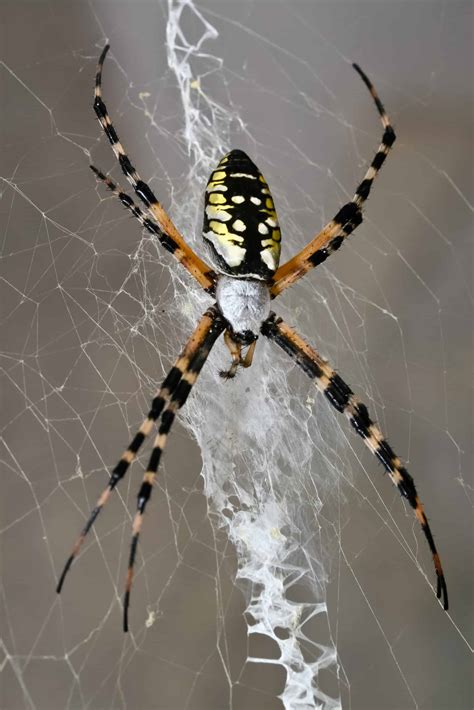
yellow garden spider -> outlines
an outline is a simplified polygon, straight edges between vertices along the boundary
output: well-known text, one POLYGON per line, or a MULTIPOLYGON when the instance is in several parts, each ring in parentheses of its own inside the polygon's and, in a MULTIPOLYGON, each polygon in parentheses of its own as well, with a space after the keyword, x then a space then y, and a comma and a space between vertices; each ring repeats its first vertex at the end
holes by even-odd
POLYGON ((281 236, 275 207, 267 182, 257 167, 242 150, 233 150, 223 157, 211 175, 206 188, 203 235, 214 269, 202 261, 187 244, 147 184, 142 181, 127 155, 112 124, 101 94, 102 67, 109 48, 107 44, 99 58, 96 76, 94 109, 126 177, 147 209, 146 214, 107 176, 91 165, 94 172, 138 220, 189 272, 206 292, 215 297, 215 302, 204 314, 152 402, 148 416, 113 470, 107 486, 100 496, 76 542, 60 577, 57 588, 60 594, 67 573, 78 553, 85 538, 114 489, 126 473, 155 422, 159 424, 150 459, 138 494, 136 514, 134 518, 124 601, 123 628, 128 631, 128 612, 135 557, 146 505, 151 495, 162 453, 176 413, 184 404, 216 340, 222 334, 233 359, 230 368, 220 374, 227 379, 233 377, 239 367, 250 367, 259 333, 264 335, 285 351, 315 383, 336 410, 346 415, 355 430, 383 465, 393 482, 412 507, 425 535, 432 554, 437 577, 437 596, 448 610, 447 588, 441 564, 429 525, 412 478, 370 417, 366 406, 357 399, 350 388, 321 355, 303 340, 294 329, 270 311, 270 302, 313 268, 324 262, 362 222, 362 207, 369 195, 372 184, 395 140, 395 134, 382 103, 370 81, 357 64, 352 65, 368 88, 379 112, 384 130, 381 144, 354 196, 299 254, 279 268, 281 236))

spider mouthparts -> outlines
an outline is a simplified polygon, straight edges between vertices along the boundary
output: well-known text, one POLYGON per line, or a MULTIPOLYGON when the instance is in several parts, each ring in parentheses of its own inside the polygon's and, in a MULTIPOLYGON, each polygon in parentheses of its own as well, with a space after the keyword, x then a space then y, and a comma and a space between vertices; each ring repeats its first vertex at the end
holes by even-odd
POLYGON ((234 372, 231 368, 230 370, 222 370, 218 373, 222 379, 227 380, 235 378, 236 374, 236 370, 234 370, 234 372))

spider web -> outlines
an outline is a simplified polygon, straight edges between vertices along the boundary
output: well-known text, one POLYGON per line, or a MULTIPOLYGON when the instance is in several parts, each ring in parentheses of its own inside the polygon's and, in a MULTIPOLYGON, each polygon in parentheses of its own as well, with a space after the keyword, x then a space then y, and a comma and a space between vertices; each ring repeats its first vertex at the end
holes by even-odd
POLYGON ((8 128, 2 141, 3 323, 3 399, 1 708, 233 708, 470 708, 469 674, 472 528, 469 373, 471 360, 472 298, 468 237, 472 216, 472 166, 466 161, 473 118, 464 67, 469 65, 469 3, 445 3, 199 2, 170 0, 166 3, 5 3, 9 26, 1 68, 8 104, 8 128), (400 137, 368 204, 365 222, 339 252, 274 304, 274 308, 329 359, 371 411, 415 479, 436 536, 447 575, 452 611, 445 615, 435 600, 430 556, 413 515, 362 444, 292 363, 270 343, 259 341, 253 367, 226 384, 217 376, 230 357, 218 342, 172 434, 144 525, 132 598, 130 635, 121 634, 121 601, 135 498, 147 452, 140 457, 99 519, 59 598, 53 593, 59 571, 112 466, 148 411, 150 399, 210 300, 89 174, 90 161, 111 174, 130 192, 90 108, 96 59, 107 38, 113 46, 103 74, 105 100, 127 151, 195 249, 200 252, 201 199, 208 174, 226 150, 238 146, 250 154, 270 182, 282 226, 284 261, 302 247, 351 194, 380 140, 381 128, 369 96, 348 63, 356 59, 373 78, 400 137))

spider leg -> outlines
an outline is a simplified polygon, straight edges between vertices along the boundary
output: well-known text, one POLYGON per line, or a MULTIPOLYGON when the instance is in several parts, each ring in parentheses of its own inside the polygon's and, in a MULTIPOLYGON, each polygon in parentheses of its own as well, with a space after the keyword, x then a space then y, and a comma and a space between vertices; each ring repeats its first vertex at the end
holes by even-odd
POLYGON ((359 74, 369 90, 379 112, 384 130, 383 137, 373 160, 362 181, 358 186, 352 200, 344 205, 335 216, 313 239, 304 249, 277 270, 273 278, 273 284, 271 288, 271 294, 274 298, 313 268, 324 262, 330 254, 339 249, 342 243, 362 222, 362 208, 369 195, 373 182, 385 160, 396 138, 393 128, 373 85, 357 64, 352 65, 359 74))
POLYGON ((99 497, 85 525, 77 539, 60 577, 56 590, 58 594, 61 592, 67 573, 78 554, 86 537, 109 498, 113 490, 125 475, 130 465, 136 457, 142 444, 151 431, 155 422, 176 393, 183 390, 182 382, 186 382, 197 358, 199 359, 202 347, 207 343, 210 332, 214 333, 217 326, 218 318, 216 307, 212 307, 205 313, 191 337, 186 344, 181 354, 169 372, 160 389, 153 400, 149 413, 136 434, 113 470, 107 486, 99 497))
POLYGON ((160 242, 165 249, 176 257, 179 262, 182 263, 189 272, 207 292, 213 293, 215 289, 215 274, 198 256, 188 249, 187 255, 167 233, 163 231, 157 223, 146 215, 127 193, 107 175, 102 172, 91 164, 90 167, 100 181, 104 182, 109 189, 135 217, 140 223, 145 228, 152 234, 157 237, 160 242))
POLYGON ((182 375, 179 383, 168 400, 166 407, 162 412, 158 431, 149 461, 137 498, 137 510, 133 521, 129 560, 124 599, 123 631, 128 632, 128 615, 136 554, 146 506, 151 496, 152 488, 155 482, 160 461, 172 425, 178 410, 184 405, 199 374, 216 340, 225 328, 225 321, 214 307, 213 312, 213 319, 207 330, 205 337, 195 351, 186 371, 182 375))
POLYGON ((379 429, 370 418, 367 407, 357 399, 350 388, 327 362, 290 327, 272 312, 269 317, 262 325, 261 332, 278 345, 313 379, 317 387, 326 397, 336 410, 346 415, 357 434, 362 437, 366 445, 382 464, 393 482, 398 488, 402 496, 406 498, 413 509, 428 543, 432 555, 437 577, 437 597, 442 600, 444 609, 448 611, 448 597, 446 584, 440 560, 423 506, 418 496, 413 479, 394 452, 379 429))
MULTIPOLYGON (((102 75, 102 67, 110 45, 106 45, 99 58, 97 68, 95 84, 95 95, 93 107, 99 121, 110 142, 124 174, 127 178, 138 196, 146 206, 153 217, 158 223, 166 238, 166 248, 173 253, 175 257, 198 281, 205 290, 213 292, 215 284, 215 275, 211 268, 200 259, 186 243, 169 216, 148 185, 141 179, 126 153, 115 130, 102 97, 101 83, 102 75)), ((106 176, 93 168, 97 175, 108 184, 106 176)), ((122 201, 130 209, 121 197, 122 201)))

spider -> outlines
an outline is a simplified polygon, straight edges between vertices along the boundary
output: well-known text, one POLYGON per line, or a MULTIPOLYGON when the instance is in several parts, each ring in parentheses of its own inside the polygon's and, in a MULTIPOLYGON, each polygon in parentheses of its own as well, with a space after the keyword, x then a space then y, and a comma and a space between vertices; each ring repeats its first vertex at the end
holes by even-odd
POLYGON ((123 608, 123 629, 128 632, 128 615, 135 559, 146 506, 149 501, 163 451, 172 425, 178 411, 185 403, 214 344, 222 333, 232 360, 229 370, 219 373, 226 378, 233 378, 239 368, 251 366, 258 336, 262 334, 285 351, 314 382, 335 409, 346 416, 355 431, 382 464, 394 484, 413 509, 426 538, 432 555, 437 578, 437 598, 442 600, 444 610, 448 609, 447 588, 440 560, 423 506, 418 496, 413 479, 369 415, 366 405, 359 401, 350 388, 333 367, 290 326, 270 310, 270 302, 311 270, 324 262, 362 222, 362 208, 369 195, 373 183, 395 140, 394 130, 372 83, 357 64, 352 65, 369 90, 378 111, 384 130, 381 143, 370 166, 351 200, 344 205, 303 250, 283 265, 279 266, 281 235, 272 195, 264 176, 243 150, 232 150, 222 158, 210 177, 205 192, 203 235, 214 268, 210 268, 187 244, 150 188, 140 177, 128 157, 112 123, 102 96, 101 84, 103 63, 110 47, 106 44, 98 60, 93 108, 125 175, 147 210, 143 211, 111 178, 92 166, 94 173, 136 218, 216 301, 205 313, 152 401, 149 413, 112 472, 109 482, 100 496, 77 540, 61 574, 57 587, 60 594, 66 576, 86 537, 116 486, 124 477, 145 439, 157 422, 158 431, 137 498, 137 509, 134 517, 123 608))

